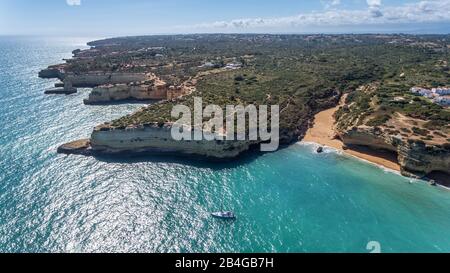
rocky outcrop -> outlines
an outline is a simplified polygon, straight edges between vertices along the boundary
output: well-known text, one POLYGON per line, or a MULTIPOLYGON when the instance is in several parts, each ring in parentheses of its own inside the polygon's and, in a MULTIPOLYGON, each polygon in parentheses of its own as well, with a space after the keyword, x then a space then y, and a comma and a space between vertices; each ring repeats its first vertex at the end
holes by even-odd
POLYGON ((38 74, 39 77, 48 79, 57 78, 63 81, 65 73, 62 65, 60 66, 51 66, 45 69, 41 70, 38 74))
POLYGON ((112 84, 119 84, 124 83, 139 82, 148 80, 153 78, 155 76, 150 73, 141 73, 119 72, 91 72, 79 74, 71 73, 73 72, 64 74, 64 79, 69 79, 74 87, 82 87, 93 88, 101 85, 112 84))
POLYGON ((58 153, 71 154, 76 154, 89 155, 91 154, 90 141, 89 139, 82 139, 75 141, 71 142, 61 145, 57 150, 58 153))
POLYGON ((450 174, 450 147, 440 146, 428 146, 422 142, 416 142, 412 141, 405 145, 398 146, 399 163, 401 164, 403 172, 406 175, 410 174, 427 175, 435 171, 439 171, 450 174))
POLYGON ((157 86, 148 84, 137 85, 123 84, 117 84, 111 85, 103 85, 93 88, 88 98, 84 100, 84 104, 93 104, 132 99, 141 100, 151 100, 166 99, 167 95, 167 89, 165 85, 161 86, 157 86))
POLYGON ((187 94, 191 92, 193 87, 192 85, 185 84, 178 87, 170 86, 156 77, 151 78, 153 79, 142 82, 125 84, 114 84, 102 85, 94 88, 87 99, 83 100, 85 104, 94 104, 115 101, 130 100, 163 100, 176 98, 187 94))
POLYGON ((146 81, 155 77, 153 73, 127 72, 112 72, 98 71, 80 72, 66 71, 66 64, 61 64, 59 65, 51 66, 39 72, 39 77, 44 78, 57 78, 63 81, 69 80, 75 88, 79 87, 80 88, 91 88, 102 85, 111 84, 116 84, 146 81))
POLYGON ((168 123, 162 125, 154 124, 147 124, 139 127, 119 128, 113 128, 103 125, 96 128, 93 132, 90 140, 83 140, 62 145, 58 150, 59 153, 88 155, 95 154, 134 154, 145 153, 158 154, 158 153, 182 155, 194 155, 221 160, 231 159, 250 149, 251 145, 256 144, 256 142, 248 141, 220 141, 216 140, 210 141, 203 140, 199 141, 191 140, 193 141, 178 141, 173 139, 171 135, 172 124, 168 123))
MULTIPOLYGON (((107 123, 96 127, 92 133, 88 146, 80 149, 73 147, 72 143, 62 145, 58 151, 61 153, 89 155, 96 154, 156 154, 193 155, 220 160, 226 160, 238 157, 242 153, 249 150, 253 146, 260 143, 262 140, 252 141, 206 141, 208 140, 177 141, 173 139, 171 134, 172 124, 167 122, 165 124, 151 123, 145 123, 138 125, 131 125, 127 127, 114 127, 107 123)), ((308 115, 301 118, 292 130, 285 128, 280 128, 280 144, 283 145, 289 144, 295 141, 305 133, 313 113, 312 110, 308 115)), ((167 100, 173 96, 191 92, 193 91, 195 80, 188 81, 178 88, 168 88, 167 93, 167 100), (177 90, 183 90, 181 93, 177 90)), ((339 100, 339 92, 331 92, 331 97, 315 100, 315 106, 319 110, 322 105, 326 105, 339 100)), ((110 92, 111 88, 115 88, 113 92, 125 93, 116 98, 125 98, 130 91, 128 85, 119 86, 114 85, 101 92, 110 92)), ((104 98, 111 98, 111 95, 105 95, 104 98)))
POLYGON ((415 176, 422 177, 435 171, 445 172, 450 175, 450 148, 446 145, 426 145, 422 140, 406 139, 399 135, 393 135, 384 131, 378 127, 362 126, 357 126, 347 130, 339 130, 337 133, 341 140, 347 145, 357 145, 366 146, 371 148, 388 150, 396 153, 402 170, 402 174, 409 176, 415 176))
POLYGON ((88 98, 84 100, 85 104, 93 104, 125 100, 156 100, 173 99, 190 93, 195 89, 193 81, 188 81, 180 86, 170 86, 160 79, 153 73, 115 72, 92 71, 84 73, 65 72, 65 64, 49 67, 39 72, 39 77, 44 78, 57 78, 64 82, 64 88, 61 84, 45 91, 46 94, 69 94, 76 93, 76 88, 93 88, 88 98), (67 87, 67 83, 70 83, 70 87, 67 87))
POLYGON ((72 94, 77 92, 77 89, 73 87, 71 81, 66 79, 63 84, 55 84, 55 88, 51 88, 46 90, 44 93, 47 94, 63 94, 67 95, 72 94))

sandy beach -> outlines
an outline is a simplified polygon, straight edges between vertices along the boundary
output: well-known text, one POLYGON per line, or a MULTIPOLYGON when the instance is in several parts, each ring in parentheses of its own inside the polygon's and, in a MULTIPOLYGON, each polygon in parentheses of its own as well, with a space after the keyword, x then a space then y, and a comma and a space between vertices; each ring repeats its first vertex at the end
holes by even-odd
POLYGON ((337 107, 320 112, 315 115, 313 127, 308 130, 303 140, 305 142, 312 142, 331 147, 342 151, 347 154, 360 158, 396 171, 400 171, 400 166, 397 161, 397 158, 391 153, 378 150, 374 150, 362 147, 343 150, 343 143, 339 140, 334 138, 335 134, 334 129, 334 119, 333 114, 338 110, 339 106, 335 106, 337 107))

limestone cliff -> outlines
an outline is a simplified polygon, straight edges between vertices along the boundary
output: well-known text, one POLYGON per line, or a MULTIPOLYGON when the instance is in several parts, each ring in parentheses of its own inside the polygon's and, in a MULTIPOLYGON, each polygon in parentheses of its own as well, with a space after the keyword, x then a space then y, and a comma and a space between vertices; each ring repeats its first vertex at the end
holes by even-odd
POLYGON ((130 154, 147 153, 151 154, 160 153, 171 153, 179 155, 194 155, 221 160, 234 158, 243 152, 248 150, 252 144, 257 144, 253 141, 220 141, 216 140, 210 141, 203 140, 199 141, 177 141, 172 138, 171 133, 172 124, 168 123, 161 125, 155 124, 148 124, 137 127, 121 128, 111 128, 105 125, 102 125, 95 128, 89 140, 76 141, 62 145, 57 151, 61 153, 72 154, 82 154, 86 155, 95 154, 130 154))
POLYGON ((379 127, 374 127, 361 125, 353 127, 349 129, 338 129, 337 133, 340 139, 347 145, 358 145, 367 146, 371 148, 388 150, 396 153, 398 157, 398 161, 402 169, 402 174, 409 176, 415 176, 422 177, 434 171, 440 171, 450 174, 450 147, 446 145, 427 144, 421 140, 407 139, 399 134, 393 134, 389 131, 379 127))
POLYGON ((44 78, 48 79, 57 78, 63 81, 65 73, 64 70, 64 65, 56 65, 54 66, 50 66, 47 68, 40 71, 38 75, 40 78, 44 78))
POLYGON ((189 82, 177 87, 169 86, 163 81, 153 75, 143 82, 137 82, 117 84, 110 84, 94 87, 88 98, 84 100, 84 104, 93 104, 132 99, 139 100, 163 100, 176 98, 190 93, 195 87, 189 82))
POLYGON ((132 99, 139 100, 170 100, 191 93, 195 88, 195 80, 189 80, 178 86, 172 86, 163 81, 153 73, 118 72, 91 71, 84 73, 65 72, 65 64, 50 67, 39 72, 39 77, 44 78, 57 78, 64 82, 64 85, 70 85, 70 88, 49 89, 46 94, 55 93, 65 93, 63 94, 74 93, 73 88, 87 87, 93 89, 88 98, 84 100, 84 104, 93 104, 132 99))
POLYGON ((395 154, 403 174, 409 176, 423 177, 435 171, 450 174, 450 158, 449 127, 445 119, 448 114, 448 110, 434 105, 427 101, 409 94, 408 91, 377 82, 361 86, 350 94, 341 104, 339 110, 335 113, 336 123, 335 129, 338 136, 346 146, 356 145, 391 151, 395 154))
POLYGON ((86 87, 91 88, 107 84, 119 84, 124 83, 139 82, 148 80, 153 78, 154 74, 150 73, 118 71, 118 72, 97 71, 81 72, 77 72, 67 71, 67 64, 62 64, 58 65, 50 66, 48 68, 44 69, 39 72, 39 77, 44 78, 56 78, 62 81, 70 81, 73 87, 86 87))
POLYGON ((152 74, 144 73, 117 72, 97 72, 93 71, 95 72, 91 72, 80 74, 72 73, 66 73, 64 79, 71 81, 74 87, 91 87, 91 88, 107 84, 115 84, 135 82, 145 81, 154 76, 152 74))
MULTIPOLYGON (((252 141, 209 141, 205 140, 197 141, 177 141, 172 138, 171 134, 172 122, 145 122, 141 121, 130 125, 113 125, 113 123, 107 123, 97 126, 92 133, 89 140, 76 141, 62 145, 58 150, 58 153, 91 155, 92 154, 129 154, 144 153, 148 154, 161 153, 169 153, 179 155, 192 155, 223 160, 237 157, 242 153, 250 149, 251 146, 259 144, 262 140, 252 141)), ((334 90, 330 90, 328 97, 316 99, 311 99, 310 103, 313 108, 309 108, 305 115, 300 118, 289 128, 280 128, 280 144, 285 145, 297 141, 299 137, 303 136, 307 129, 314 112, 334 104, 339 100, 340 93, 334 90)), ((188 81, 182 85, 183 92, 192 92, 193 86, 190 84, 195 84, 195 80, 188 81)), ((111 86, 111 88, 123 88, 124 96, 129 94, 129 86, 111 86)), ((149 110, 145 108, 130 115, 137 116, 149 110)), ((175 94, 169 89, 167 92, 168 99, 175 94)), ((167 101, 161 103, 169 103, 167 101)))

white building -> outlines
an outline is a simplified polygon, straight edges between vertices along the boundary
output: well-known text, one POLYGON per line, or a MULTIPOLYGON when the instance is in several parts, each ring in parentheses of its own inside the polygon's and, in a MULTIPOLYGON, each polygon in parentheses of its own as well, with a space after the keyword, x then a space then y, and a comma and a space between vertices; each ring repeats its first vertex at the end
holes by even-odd
POLYGON ((226 64, 225 68, 228 69, 232 69, 230 70, 237 69, 238 69, 242 67, 242 63, 230 63, 226 64))
POLYGON ((432 91, 434 93, 441 96, 446 95, 450 95, 450 88, 433 88, 432 91))
POLYGON ((429 97, 433 97, 434 92, 433 94, 432 90, 427 89, 418 87, 414 87, 409 90, 413 93, 420 94, 421 96, 425 96, 431 98, 429 97))
POLYGON ((418 93, 418 91, 422 88, 416 87, 412 87, 410 90, 410 92, 414 93, 418 93))
POLYGON ((441 96, 437 97, 432 101, 440 105, 445 106, 450 106, 450 96, 446 95, 448 96, 441 96))
POLYGON ((199 68, 210 68, 215 66, 215 64, 211 62, 205 62, 205 63, 199 66, 199 68))

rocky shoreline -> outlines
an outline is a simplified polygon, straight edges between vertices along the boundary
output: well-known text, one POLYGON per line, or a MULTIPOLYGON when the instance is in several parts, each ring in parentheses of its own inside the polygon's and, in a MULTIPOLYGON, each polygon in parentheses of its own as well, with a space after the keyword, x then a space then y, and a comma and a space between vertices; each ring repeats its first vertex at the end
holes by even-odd
MULTIPOLYGON (((195 155, 219 159, 235 158, 258 142, 207 141, 175 142, 171 139, 170 132, 171 124, 158 125, 154 124, 135 128, 109 128, 103 125, 96 128, 93 132, 89 140, 80 140, 65 144, 58 148, 58 153, 87 155, 112 154, 120 154, 165 153, 195 155)), ((449 149, 435 147, 431 148, 420 142, 411 141, 407 142, 389 134, 385 134, 372 127, 361 126, 345 130, 336 131, 335 135, 347 146, 365 146, 375 149, 388 150, 398 154, 398 160, 402 174, 407 176, 422 177, 434 171, 440 171, 447 172, 450 168, 449 149)), ((168 86, 155 75, 145 74, 145 81, 126 83, 113 83, 135 79, 135 77, 128 78, 122 74, 109 78, 114 80, 105 84, 97 86, 94 84, 105 83, 107 76, 97 73, 77 77, 69 76, 70 80, 75 86, 95 86, 90 94, 88 99, 84 100, 84 104, 93 104, 132 99, 140 99, 144 100, 153 99, 164 100, 183 96, 196 89, 192 82, 177 88, 168 86)), ((282 144, 292 143, 298 139, 302 139, 310 125, 313 117, 312 112, 311 117, 305 117, 302 122, 295 131, 280 131, 280 137, 282 144)), ((333 97, 322 99, 321 108, 331 107, 337 103, 339 93, 333 97)), ((60 70, 51 72, 47 71, 41 73, 40 76, 51 77, 65 75, 60 70)), ((68 82, 67 78, 63 77, 63 81, 68 82)))
MULTIPOLYGON (((248 140, 244 141, 229 141, 225 140, 221 141, 217 140, 210 141, 206 140, 193 141, 177 141, 172 138, 171 133, 172 123, 158 124, 157 122, 140 126, 133 126, 125 128, 116 128, 106 124, 99 125, 92 132, 90 139, 79 140, 61 145, 58 149, 58 153, 83 155, 88 156, 103 155, 162 154, 167 154, 185 156, 193 155, 194 156, 212 159, 216 161, 224 161, 231 160, 250 150, 254 146, 261 143, 261 140, 253 141, 248 140)), ((280 130, 280 145, 288 145, 294 143, 303 138, 315 114, 310 112, 310 115, 301 120, 296 129, 292 131, 280 130)), ((339 100, 340 94, 336 93, 332 97, 322 100, 321 108, 325 108, 335 104, 339 100)))
POLYGON ((94 87, 90 93, 88 98, 84 100, 84 104, 99 104, 118 101, 139 100, 147 101, 150 100, 168 100, 186 95, 194 91, 196 86, 191 81, 187 82, 180 86, 169 86, 163 81, 154 75, 145 81, 116 84, 106 84, 94 87))
MULTIPOLYGON (((440 130, 447 128, 448 113, 406 93, 404 86, 390 80, 383 82, 383 74, 359 73, 360 69, 353 70, 355 66, 350 64, 343 73, 337 65, 346 58, 334 59, 335 54, 346 54, 346 50, 334 52, 335 46, 328 45, 329 53, 320 58, 305 49, 310 38, 293 36, 296 42, 292 43, 285 37, 256 36, 251 39, 245 35, 240 37, 212 36, 190 37, 147 37, 121 38, 90 43, 91 49, 74 51, 74 57, 63 64, 50 66, 39 73, 41 78, 56 78, 62 81, 45 93, 68 94, 76 92, 76 88, 87 87, 93 88, 84 104, 100 104, 134 100, 159 100, 160 102, 132 114, 95 127, 89 140, 81 140, 65 144, 58 148, 59 153, 88 155, 159 153, 200 156, 222 160, 236 158, 262 141, 174 141, 171 135, 173 120, 171 110, 175 103, 186 105, 192 109, 191 94, 204 98, 206 104, 233 105, 280 105, 280 145, 290 144, 302 139, 309 141, 307 131, 312 127, 315 114, 338 105, 341 92, 350 93, 351 100, 343 102, 331 115, 333 122, 332 140, 340 143, 340 148, 355 151, 352 147, 362 146, 381 151, 389 151, 395 160, 386 159, 384 163, 408 176, 421 177, 437 172, 450 173, 450 154, 448 131, 440 130), (254 54, 254 44, 256 40, 263 45, 260 50, 266 54, 254 54), (236 47, 236 39, 247 45, 247 49, 236 47), (416 105, 422 111, 416 111, 409 105, 416 105), (299 57, 293 58, 293 52, 298 52, 299 57), (198 47, 199 41, 204 41, 203 47, 198 47), (222 46, 224 42, 229 43, 227 48, 222 46), (291 48, 285 52, 281 48, 291 48)), ((406 46, 402 50, 382 41, 388 48, 383 48, 383 52, 407 54, 410 63, 420 51, 406 46)), ((367 60, 362 49, 360 56, 345 55, 349 58, 356 58, 353 64, 363 64, 367 60)), ((364 48, 376 47, 371 37, 359 37, 368 39, 364 48)), ((344 39, 340 49, 347 49, 349 41, 344 39)), ((399 66, 386 58, 382 60, 390 65, 399 66)), ((401 78, 396 81, 405 80, 405 72, 401 78)), ((313 52, 322 53, 320 48, 313 52)))
POLYGON ((335 114, 339 107, 345 106, 345 95, 339 105, 315 114, 314 122, 308 131, 303 141, 316 143, 334 148, 350 155, 399 172, 404 176, 423 179, 430 179, 429 176, 433 177, 433 172, 448 173, 439 175, 437 182, 446 186, 450 186, 450 150, 440 146, 428 146, 424 143, 419 141, 404 140, 397 136, 381 131, 375 127, 363 126, 353 127, 347 130, 336 128, 335 114))
POLYGON ((93 155, 93 152, 91 146, 90 139, 82 139, 78 140, 60 145, 57 150, 57 153, 65 154, 70 155, 68 154, 81 155, 89 156, 93 155))
POLYGON ((224 162, 233 160, 252 149, 257 143, 256 142, 238 141, 216 142, 218 141, 193 141, 187 142, 170 140, 170 127, 160 128, 159 125, 151 128, 127 130, 101 131, 94 131, 91 138, 78 140, 64 144, 58 147, 57 152, 61 154, 71 155, 94 156, 135 156, 158 155, 169 155, 177 157, 192 158, 190 159, 224 162), (117 142, 121 143, 118 146, 117 142))
POLYGON ((450 172, 450 148, 436 145, 430 146, 421 141, 405 140, 399 137, 377 130, 377 128, 362 126, 345 131, 338 132, 340 139, 348 146, 356 145, 365 146, 375 149, 380 149, 390 151, 397 155, 398 162, 401 167, 401 173, 406 176, 412 177, 421 178, 435 171, 446 172, 450 172))

